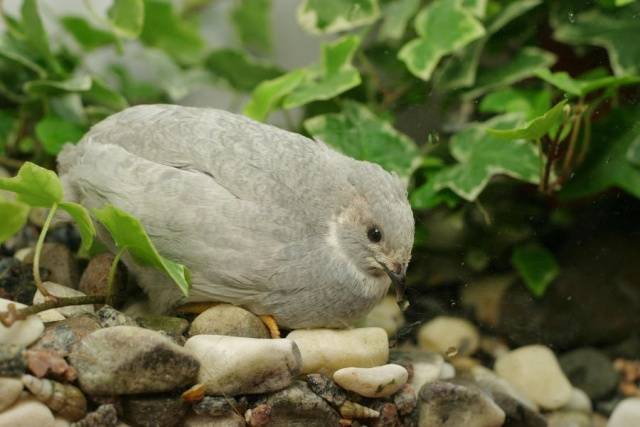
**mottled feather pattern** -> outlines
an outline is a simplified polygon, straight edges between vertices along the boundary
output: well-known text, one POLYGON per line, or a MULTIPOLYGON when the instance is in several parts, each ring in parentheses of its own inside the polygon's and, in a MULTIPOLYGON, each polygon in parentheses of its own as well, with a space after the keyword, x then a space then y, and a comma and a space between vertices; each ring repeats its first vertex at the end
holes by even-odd
MULTIPOLYGON (((148 105, 129 108, 96 124, 77 146, 67 146, 58 158, 67 195, 91 209, 111 203, 139 217, 161 254, 189 266, 193 274, 192 300, 225 301, 245 306, 260 314, 273 314, 283 326, 342 326, 373 306, 386 292, 388 281, 364 276, 362 272, 349 265, 327 243, 330 223, 358 198, 375 198, 402 205, 402 210, 387 209, 382 202, 373 215, 383 215, 400 224, 396 232, 412 235, 395 237, 413 240, 413 217, 407 215, 406 191, 400 180, 375 165, 349 158, 316 141, 224 111, 164 105, 148 105)), ((158 311, 181 302, 179 293, 157 274, 130 264, 158 311)))

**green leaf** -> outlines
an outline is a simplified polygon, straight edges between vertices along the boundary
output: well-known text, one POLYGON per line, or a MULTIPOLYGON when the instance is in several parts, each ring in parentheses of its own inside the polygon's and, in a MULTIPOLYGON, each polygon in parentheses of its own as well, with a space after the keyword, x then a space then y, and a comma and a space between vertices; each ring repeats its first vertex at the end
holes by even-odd
POLYGON ((40 56, 46 60, 54 72, 60 72, 60 67, 51 52, 48 35, 45 28, 39 13, 37 0, 24 0, 22 5, 21 12, 23 24, 22 28, 27 42, 40 56))
POLYGON ((542 115, 530 121, 524 125, 513 129, 488 129, 488 132, 496 137, 508 139, 523 139, 531 141, 537 141, 559 125, 563 120, 565 116, 564 110, 567 100, 562 100, 549 110, 542 115))
POLYGON ((607 119, 600 123, 598 128, 594 130, 590 145, 591 149, 583 165, 576 171, 572 179, 564 185, 560 195, 563 199, 574 199, 590 196, 615 187, 621 189, 640 199, 640 168, 629 159, 629 152, 632 148, 637 146, 640 135, 640 110, 636 109, 628 112, 617 110, 609 113, 607 119))
POLYGON ((381 117, 377 116, 364 105, 351 101, 344 101, 342 112, 317 116, 305 121, 304 126, 309 133, 316 139, 324 141, 350 157, 380 164, 383 168, 395 172, 407 181, 409 177, 421 162, 420 152, 413 140, 394 129, 390 123, 381 117))
POLYGON ((481 19, 485 17, 487 5, 487 0, 462 0, 461 3, 464 8, 470 11, 477 17, 481 19))
POLYGON ((88 21, 81 17, 77 16, 66 16, 61 19, 62 24, 65 29, 85 51, 91 51, 101 47, 115 42, 116 39, 112 33, 93 27, 88 21))
POLYGON ((206 59, 205 64, 208 70, 218 77, 224 80, 235 89, 240 91, 249 92, 256 88, 262 81, 271 80, 283 74, 281 70, 274 66, 256 61, 249 57, 243 52, 231 49, 220 49, 210 53, 206 59))
POLYGON ((530 77, 534 76, 537 70, 548 68, 555 62, 555 55, 549 52, 533 47, 526 47, 519 50, 515 57, 509 62, 500 66, 495 66, 479 70, 476 82, 476 86, 471 90, 465 93, 465 97, 470 98, 476 97, 494 89, 507 86, 530 77))
POLYGON ((61 150, 65 143, 76 143, 82 137, 86 130, 75 124, 65 120, 57 116, 46 116, 37 123, 35 130, 36 135, 41 142, 43 147, 46 152, 52 155, 57 155, 61 150))
POLYGON ((478 108, 479 111, 485 113, 496 113, 500 114, 509 113, 521 113, 526 120, 530 120, 536 117, 543 115, 551 106, 551 92, 547 90, 531 90, 511 88, 506 88, 487 95, 483 98, 478 108))
POLYGON ((241 0, 232 11, 231 18, 239 38, 243 45, 248 48, 266 52, 271 51, 270 11, 271 13, 271 0, 241 0))
POLYGON ((256 120, 263 121, 268 117, 269 113, 279 106, 283 98, 298 86, 303 80, 306 74, 306 70, 298 69, 285 74, 275 79, 262 82, 254 91, 251 98, 244 108, 243 113, 247 116, 256 120))
POLYGON ((380 14, 378 0, 304 0, 300 5, 298 9, 298 21, 303 28, 314 34, 327 34, 350 30, 357 27, 370 24, 376 21, 380 14))
POLYGON ((640 3, 634 3, 624 7, 606 10, 599 8, 593 8, 577 15, 571 22, 561 22, 555 27, 554 37, 563 42, 573 44, 588 44, 602 47, 607 50, 613 71, 617 76, 632 75, 640 75, 640 45, 637 41, 640 28, 638 21, 638 15, 640 11, 640 3))
POLYGON ((53 80, 36 80, 25 83, 24 87, 24 91, 34 96, 49 96, 63 94, 69 92, 81 92, 89 90, 92 84, 91 79, 88 75, 78 75, 69 79, 61 81, 53 80))
POLYGON ((398 40, 402 38, 406 30, 407 24, 408 22, 418 9, 420 5, 420 0, 396 0, 385 5, 383 15, 383 21, 379 33, 379 38, 382 40, 398 40))
POLYGON ((630 144, 627 153, 627 160, 637 167, 640 167, 640 131, 635 138, 630 144))
POLYGON ((493 176, 503 174, 530 183, 538 183, 540 179, 540 171, 542 159, 534 145, 523 140, 517 140, 507 143, 501 138, 495 137, 486 131, 490 128, 511 128, 519 122, 521 115, 505 115, 496 117, 486 122, 473 125, 455 135, 450 142, 450 150, 452 155, 459 163, 448 167, 434 174, 432 178, 433 191, 449 189, 465 200, 472 201, 481 193, 493 176))
POLYGON ((189 272, 185 266, 165 258, 160 255, 147 234, 139 220, 126 212, 112 205, 107 205, 101 209, 94 211, 95 216, 98 221, 105 226, 119 248, 125 248, 136 261, 144 265, 151 266, 167 274, 176 284, 185 296, 188 296, 190 287, 190 276, 189 272))
POLYGON ((36 73, 40 78, 44 78, 47 74, 46 70, 36 63, 29 53, 30 52, 20 44, 3 34, 4 35, 0 35, 0 57, 2 57, 11 60, 36 73))
POLYGON ((23 228, 27 221, 30 209, 28 205, 18 202, 6 200, 0 198, 0 243, 5 241, 11 237, 23 228))
POLYGON ((145 12, 143 0, 113 0, 113 4, 109 9, 107 13, 114 32, 121 37, 133 39, 138 37, 142 31, 144 20, 144 12, 145 12))
POLYGON ((110 87, 101 79, 93 75, 92 80, 91 88, 87 91, 83 93, 83 97, 92 103, 104 106, 115 111, 122 110, 128 106, 127 100, 119 93, 110 87))
POLYGON ((63 198, 63 187, 57 175, 52 171, 36 165, 30 162, 26 162, 22 166, 15 177, 11 178, 0 178, 0 189, 10 191, 16 193, 18 201, 25 203, 33 207, 51 207, 53 204, 62 202, 63 198))
POLYGON ((59 206, 69 214, 74 220, 80 234, 82 242, 79 252, 81 254, 87 254, 93 245, 93 243, 96 232, 93 222, 87 209, 77 203, 69 202, 62 202, 59 206))
POLYGON ((511 263, 518 272, 524 281, 527 287, 534 296, 539 297, 543 296, 546 290, 559 273, 559 267, 552 253, 542 246, 537 244, 529 244, 517 247, 512 254, 511 263))
POLYGON ((442 57, 456 51, 485 34, 484 28, 470 12, 462 7, 458 2, 450 0, 436 0, 421 10, 415 20, 415 28, 420 37, 411 41, 402 47, 398 55, 412 73, 423 80, 428 81, 438 63, 442 57))
POLYGON ((330 99, 360 84, 361 80, 359 72, 351 63, 353 57, 360 44, 360 38, 356 36, 348 36, 322 46, 322 62, 320 71, 315 73, 311 71, 306 72, 307 79, 292 90, 294 91, 283 100, 283 107, 288 109, 303 105, 313 101, 330 99))
POLYGON ((575 79, 565 72, 559 72, 553 73, 547 69, 540 69, 535 71, 535 75, 561 90, 573 96, 583 97, 592 92, 603 88, 610 89, 615 89, 621 86, 640 83, 640 76, 624 76, 620 77, 614 76, 608 76, 591 79, 575 79))
POLYGON ((200 61, 204 54, 206 46, 204 41, 200 36, 196 27, 181 18, 174 10, 170 0, 144 0, 144 25, 140 38, 146 45, 160 48, 182 65, 192 65, 200 61))

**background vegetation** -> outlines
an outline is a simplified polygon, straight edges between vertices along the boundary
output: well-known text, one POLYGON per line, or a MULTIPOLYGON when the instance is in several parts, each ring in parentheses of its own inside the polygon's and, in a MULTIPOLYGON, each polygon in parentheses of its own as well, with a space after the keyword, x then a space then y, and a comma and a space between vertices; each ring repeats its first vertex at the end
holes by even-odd
MULTIPOLYGON (((618 228, 628 234, 638 233, 636 199, 640 197, 640 43, 640 2, 629 0, 590 0, 546 2, 539 0, 301 0, 297 13, 298 25, 322 40, 321 57, 304 67, 286 70, 273 63, 272 2, 268 0, 237 0, 228 15, 237 36, 228 46, 212 48, 202 35, 210 23, 200 18, 217 1, 185 0, 179 4, 166 0, 114 0, 105 15, 93 8, 90 0, 79 13, 43 20, 43 1, 23 0, 17 15, 2 11, 5 31, 0 35, 0 164, 13 173, 27 160, 54 169, 55 157, 65 142, 76 142, 92 124, 119 110, 138 103, 175 102, 198 87, 225 84, 239 95, 229 108, 261 121, 269 121, 273 113, 282 111, 290 129, 322 140, 353 157, 378 163, 406 180, 417 219, 417 238, 411 280, 424 286, 463 281, 475 276, 516 270, 533 295, 541 296, 564 267, 557 255, 567 241, 585 239, 603 226, 618 228), (157 61, 149 65, 165 77, 151 81, 138 77, 130 64, 117 58, 131 44, 143 46, 157 61), (86 58, 102 50, 116 52, 110 64, 94 70, 86 58)), ((9 238, 27 222, 28 210, 21 201, 2 199, 0 203, 0 241, 9 238)))

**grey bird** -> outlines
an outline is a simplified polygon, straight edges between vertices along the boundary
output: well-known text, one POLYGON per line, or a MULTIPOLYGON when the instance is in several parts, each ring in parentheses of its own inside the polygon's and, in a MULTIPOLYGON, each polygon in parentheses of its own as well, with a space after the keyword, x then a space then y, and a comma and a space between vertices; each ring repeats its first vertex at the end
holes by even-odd
POLYGON ((67 198, 94 209, 110 203, 139 218, 161 255, 186 265, 192 272, 192 289, 188 300, 161 274, 125 259, 158 313, 185 302, 208 301, 226 302, 244 307, 259 315, 270 315, 285 328, 346 327, 365 314, 386 294, 392 281, 401 297, 414 237, 414 220, 403 181, 375 164, 354 160, 315 140, 221 110, 165 105, 134 106, 111 116, 91 128, 78 145, 67 145, 57 159, 67 198))

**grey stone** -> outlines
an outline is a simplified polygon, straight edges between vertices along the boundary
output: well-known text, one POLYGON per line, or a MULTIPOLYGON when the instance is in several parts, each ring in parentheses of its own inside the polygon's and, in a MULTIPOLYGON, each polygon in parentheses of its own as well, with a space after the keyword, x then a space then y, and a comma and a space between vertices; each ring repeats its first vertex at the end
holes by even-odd
POLYGON ((135 317, 136 321, 141 327, 166 333, 169 336, 175 339, 182 337, 189 327, 189 322, 185 319, 177 317, 154 315, 146 315, 142 316, 135 317))
MULTIPOLYGON (((14 257, 0 259, 0 296, 5 298, 25 304, 30 304, 36 291, 31 266, 24 264, 14 257)), ((48 278, 48 271, 41 269, 41 274, 44 281, 48 278)))
MULTIPOLYGON (((48 280, 70 288, 77 289, 80 275, 77 263, 73 254, 66 246, 58 243, 44 243, 40 258, 40 267, 47 269, 50 273, 48 280)), ((33 263, 33 251, 27 255, 24 261, 26 263, 33 263)))
POLYGON ((96 312, 96 314, 101 325, 104 328, 116 326, 138 326, 138 323, 134 319, 110 306, 105 305, 96 312))
POLYGON ((336 411, 330 407, 326 401, 311 391, 307 384, 301 381, 296 381, 292 385, 285 389, 272 394, 268 395, 264 402, 271 406, 271 418, 270 427, 334 427, 338 424, 340 417, 336 411))
POLYGON ((248 406, 246 398, 241 398, 239 401, 232 397, 227 396, 223 397, 213 396, 205 396, 202 400, 193 405, 193 411, 199 415, 204 415, 212 417, 217 417, 227 415, 233 413, 244 413, 248 406))
POLYGON ((91 333, 101 328, 95 316, 86 314, 70 318, 57 322, 47 324, 44 333, 31 348, 35 350, 53 350, 65 357, 71 350, 72 346, 91 333))
POLYGON ((182 425, 184 419, 187 413, 187 406, 179 396, 130 396, 123 400, 124 420, 135 427, 176 427, 182 425))
POLYGON ((603 353, 593 348, 582 348, 564 354, 559 359, 561 367, 569 379, 572 385, 584 391, 592 399, 599 399, 605 397, 617 387, 619 376, 613 367, 612 361, 603 353))
POLYGON ((73 427, 114 427, 118 426, 118 418, 116 409, 113 404, 102 404, 94 411, 88 414, 82 419, 71 426, 73 427))
POLYGON ((189 335, 192 336, 201 334, 214 335, 224 335, 253 338, 270 338, 269 332, 263 322, 254 314, 242 308, 229 304, 217 304, 203 312, 194 319, 189 330, 189 335))
POLYGON ((505 420, 505 413, 488 395, 478 389, 442 381, 427 382, 419 391, 419 405, 420 409, 419 422, 419 427, 497 427, 502 426, 505 420))
POLYGON ((70 362, 77 371, 80 385, 84 392, 91 394, 123 394, 148 393, 168 391, 195 383, 199 368, 199 362, 185 350, 158 332, 131 326, 118 326, 98 330, 87 336, 74 347, 69 357, 70 362))
POLYGON ((311 390, 331 404, 338 407, 344 403, 347 397, 346 392, 342 389, 329 377, 323 374, 308 374, 306 377, 306 382, 311 390))
POLYGON ((548 427, 592 427, 592 423, 590 414, 576 411, 558 411, 547 415, 548 427))
POLYGON ((5 377, 21 377, 26 371, 27 362, 24 351, 24 347, 11 344, 0 344, 0 376, 5 377))

